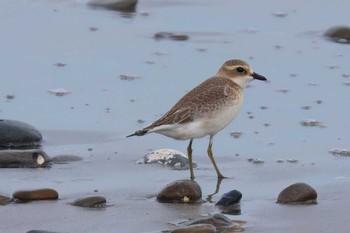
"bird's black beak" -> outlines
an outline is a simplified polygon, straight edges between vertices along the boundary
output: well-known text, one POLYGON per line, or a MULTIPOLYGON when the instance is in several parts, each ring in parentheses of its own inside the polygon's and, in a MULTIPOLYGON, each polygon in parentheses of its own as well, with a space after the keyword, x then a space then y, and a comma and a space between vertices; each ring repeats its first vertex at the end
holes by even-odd
POLYGON ((266 81, 267 79, 265 77, 254 72, 253 73, 251 76, 255 79, 263 81, 266 81))

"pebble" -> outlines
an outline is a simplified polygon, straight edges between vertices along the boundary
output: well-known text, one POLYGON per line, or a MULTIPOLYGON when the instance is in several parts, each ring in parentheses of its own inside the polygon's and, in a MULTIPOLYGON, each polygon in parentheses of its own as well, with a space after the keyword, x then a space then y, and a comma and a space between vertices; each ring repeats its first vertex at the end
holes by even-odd
POLYGON ((289 186, 280 192, 280 193, 277 199, 277 203, 284 204, 317 204, 317 193, 315 189, 309 185, 305 183, 296 183, 289 186))
POLYGON ((216 203, 216 206, 220 208, 224 214, 231 214, 236 215, 241 214, 241 209, 239 203, 242 197, 242 193, 240 191, 236 190, 232 190, 232 191, 226 193, 222 195, 221 199, 216 203))
POLYGON ((106 198, 101 196, 90 196, 92 197, 81 198, 74 201, 71 205, 76 206, 90 208, 102 208, 106 207, 106 198))
POLYGON ((300 121, 300 123, 302 126, 313 127, 318 127, 322 128, 326 127, 318 120, 314 119, 307 119, 300 121))
POLYGON ((208 224, 212 225, 216 228, 216 232, 234 232, 243 231, 242 225, 246 222, 240 221, 233 221, 226 217, 225 215, 217 213, 217 214, 210 215, 210 216, 194 220, 192 220, 181 223, 181 225, 188 226, 200 224, 208 224))
POLYGON ((29 149, 27 150, 0 150, 0 168, 31 168, 46 167, 50 167, 51 158, 43 151, 39 149, 29 149))
POLYGON ((42 139, 42 136, 40 132, 32 126, 26 123, 20 121, 0 119, 0 147, 3 148, 22 148, 20 147, 33 148, 39 146, 42 139))
MULTIPOLYGON (((136 163, 141 164, 160 164, 172 168, 170 169, 179 170, 184 170, 189 169, 189 161, 186 155, 179 151, 171 149, 160 149, 152 151, 151 152, 145 155, 140 159, 136 161, 136 163)), ((196 168, 196 164, 192 164, 195 166, 196 168)))
POLYGON ((337 149, 333 149, 328 152, 335 156, 339 156, 350 157, 350 149, 349 149, 335 148, 337 149))
POLYGON ((243 133, 239 131, 233 131, 235 132, 231 132, 230 135, 232 137, 236 139, 240 138, 241 137, 243 133))
POLYGON ((215 233, 217 232, 215 226, 214 226, 210 224, 197 224, 189 226, 179 228, 171 231, 170 233, 215 233))
POLYGON ((63 233, 61 232, 57 232, 42 230, 31 230, 26 233, 63 233))
POLYGON ((53 189, 38 189, 34 190, 30 190, 16 191, 13 195, 14 198, 19 200, 22 201, 44 200, 57 200, 59 195, 57 191, 53 189))
POLYGON ((114 10, 124 12, 135 12, 138 0, 90 0, 88 3, 88 5, 95 7, 102 7, 110 10, 114 10))
MULTIPOLYGON (((80 161, 84 159, 83 158, 79 156, 73 155, 59 155, 54 157, 53 157, 51 161, 53 162, 51 163, 60 164, 66 164, 70 162, 80 161)), ((89 151, 91 151, 90 149, 89 151)))
POLYGON ((154 34, 154 38, 157 40, 166 39, 178 41, 184 41, 189 39, 189 36, 184 34, 177 34, 169 32, 159 32, 154 34))
POLYGON ((67 90, 63 88, 56 88, 48 90, 48 92, 56 96, 64 96, 69 94, 71 93, 67 90))
POLYGON ((160 202, 167 202, 188 203, 192 203, 197 201, 201 199, 202 195, 201 187, 199 185, 196 181, 192 180, 178 180, 169 184, 164 188, 163 188, 157 196, 157 200, 160 202))
POLYGON ((335 42, 340 43, 350 43, 350 27, 344 26, 336 26, 327 30, 324 35, 325 36, 329 39, 335 42))

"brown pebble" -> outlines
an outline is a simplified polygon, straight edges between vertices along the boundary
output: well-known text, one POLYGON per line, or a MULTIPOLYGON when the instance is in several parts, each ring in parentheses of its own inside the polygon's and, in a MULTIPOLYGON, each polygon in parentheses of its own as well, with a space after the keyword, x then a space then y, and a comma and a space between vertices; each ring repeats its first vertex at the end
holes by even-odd
POLYGON ((90 196, 92 197, 81 198, 74 201, 71 205, 76 206, 91 208, 96 208, 105 207, 106 203, 106 198, 105 198, 101 196, 90 196))
POLYGON ((13 195, 14 198, 22 201, 41 200, 54 200, 58 199, 58 194, 56 190, 50 189, 39 189, 35 190, 19 191, 16 191, 13 195))
POLYGON ((189 203, 198 201, 202 196, 202 192, 200 187, 198 183, 193 180, 178 180, 169 184, 164 188, 162 190, 157 196, 157 200, 161 202, 172 202, 189 203))
POLYGON ((282 190, 278 197, 277 202, 277 203, 284 204, 317 204, 317 193, 315 189, 309 185, 305 183, 295 183, 282 190))

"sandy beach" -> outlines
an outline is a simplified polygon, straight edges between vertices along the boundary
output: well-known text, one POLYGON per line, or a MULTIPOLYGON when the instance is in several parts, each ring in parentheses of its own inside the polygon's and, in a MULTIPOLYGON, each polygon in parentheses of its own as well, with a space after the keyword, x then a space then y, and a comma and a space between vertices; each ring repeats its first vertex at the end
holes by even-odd
POLYGON ((150 233, 177 228, 172 223, 220 212, 214 205, 224 193, 236 189, 242 192, 241 215, 227 215, 230 219, 246 221, 244 232, 308 233, 313 232, 349 232, 350 158, 332 155, 329 151, 336 148, 350 149, 348 100, 350 96, 350 46, 325 39, 322 35, 328 28, 348 23, 350 2, 339 0, 330 2, 308 1, 265 1, 263 5, 258 0, 181 1, 139 0, 135 12, 128 13, 89 7, 84 0, 70 1, 17 0, 2 2, 0 13, 1 42, 0 47, 0 118, 23 121, 36 127, 43 135, 42 148, 49 156, 68 155, 80 156, 84 160, 63 164, 53 164, 51 168, 28 169, 0 169, 0 195, 12 196, 16 190, 50 188, 58 191, 59 199, 55 201, 40 201, 25 203, 11 203, 0 207, 0 232, 20 233, 35 230, 70 233, 97 232, 150 233), (244 103, 240 113, 232 123, 215 137, 213 151, 219 167, 228 178, 223 180, 217 194, 213 195, 211 202, 206 201, 207 197, 215 192, 217 183, 216 174, 206 154, 208 138, 194 140, 193 144, 196 180, 202 188, 204 202, 200 204, 166 204, 157 202, 155 197, 164 186, 176 180, 189 178, 189 170, 176 171, 157 165, 136 164, 136 161, 153 149, 170 148, 185 152, 188 142, 178 141, 156 134, 126 139, 127 135, 159 118, 182 96, 195 86, 216 73, 223 62, 233 57, 248 61, 256 72, 267 77, 268 83, 252 82, 245 92, 244 103), (295 182, 304 182, 315 188, 318 194, 317 205, 282 205, 275 203, 281 190, 295 182), (94 195, 104 196, 107 200, 107 207, 102 209, 87 209, 69 205, 76 199, 94 195), (159 32, 169 32, 188 36, 188 40, 154 40, 154 35, 159 32), (321 123, 314 126, 304 126, 302 120, 312 120, 321 123), (63 89, 67 93, 58 97, 51 90, 63 89), (249 158, 260 159, 261 163, 248 162, 249 158), (239 138, 232 137, 231 132, 238 132, 239 138))

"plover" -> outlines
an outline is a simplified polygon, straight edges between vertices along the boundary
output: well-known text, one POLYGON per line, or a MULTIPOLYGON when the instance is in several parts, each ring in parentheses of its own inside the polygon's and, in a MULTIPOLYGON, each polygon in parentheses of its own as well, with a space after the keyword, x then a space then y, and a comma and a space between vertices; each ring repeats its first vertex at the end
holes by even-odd
POLYGON ((208 79, 183 96, 170 110, 159 119, 142 129, 126 137, 137 136, 142 136, 146 134, 154 132, 179 140, 190 140, 187 149, 190 171, 190 178, 194 180, 194 175, 192 161, 192 143, 194 138, 199 138, 210 135, 209 144, 207 150, 208 155, 216 171, 218 178, 224 178, 217 166, 213 156, 212 149, 213 139, 216 134, 227 126, 234 118, 238 113, 241 107, 243 99, 243 92, 248 83, 254 79, 266 81, 265 77, 254 72, 248 63, 243 60, 227 60, 221 67, 215 76, 208 79))

